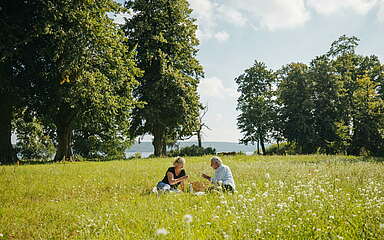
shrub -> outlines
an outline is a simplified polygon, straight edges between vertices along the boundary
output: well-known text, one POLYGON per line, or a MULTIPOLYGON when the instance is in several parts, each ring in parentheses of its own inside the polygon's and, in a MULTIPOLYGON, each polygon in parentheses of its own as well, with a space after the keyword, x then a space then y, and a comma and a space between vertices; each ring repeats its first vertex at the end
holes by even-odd
POLYGON ((273 144, 266 148, 266 154, 271 155, 275 155, 273 154, 280 155, 293 155, 298 153, 296 145, 294 143, 290 143, 284 142, 279 144, 273 144))
POLYGON ((209 147, 207 148, 199 147, 196 145, 191 145, 193 146, 189 146, 179 149, 172 150, 168 152, 168 156, 174 157, 179 156, 197 156, 210 155, 214 155, 216 154, 216 150, 213 148, 209 147))

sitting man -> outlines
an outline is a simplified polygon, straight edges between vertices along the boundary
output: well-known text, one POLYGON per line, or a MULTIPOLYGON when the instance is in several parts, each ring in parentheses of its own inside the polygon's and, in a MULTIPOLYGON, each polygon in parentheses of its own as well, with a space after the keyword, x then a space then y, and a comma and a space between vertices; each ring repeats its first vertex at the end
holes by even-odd
POLYGON ((215 156, 211 158, 211 167, 216 170, 215 171, 215 176, 212 178, 206 174, 202 174, 202 177, 208 180, 212 183, 215 184, 222 185, 224 191, 234 192, 235 190, 235 183, 230 168, 222 163, 222 161, 219 157, 215 156))

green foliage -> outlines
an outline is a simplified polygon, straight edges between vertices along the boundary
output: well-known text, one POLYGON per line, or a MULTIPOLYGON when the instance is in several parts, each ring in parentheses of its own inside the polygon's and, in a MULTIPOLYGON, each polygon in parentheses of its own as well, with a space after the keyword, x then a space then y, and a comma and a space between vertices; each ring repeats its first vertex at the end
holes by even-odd
POLYGON ((189 146, 179 149, 177 149, 169 151, 167 155, 171 157, 182 156, 199 156, 210 155, 214 155, 216 154, 216 150, 214 148, 208 147, 206 148, 202 147, 198 147, 197 145, 191 145, 193 146, 189 146))
POLYGON ((243 138, 239 141, 246 144, 250 143, 254 144, 255 142, 260 143, 263 149, 263 153, 265 153, 264 142, 270 140, 268 133, 273 131, 274 120, 277 119, 276 108, 276 104, 273 97, 274 95, 273 86, 277 80, 272 70, 269 70, 264 63, 255 61, 254 65, 237 78, 235 80, 238 85, 238 90, 241 94, 238 100, 237 110, 239 110, 240 114, 237 119, 237 125, 243 134, 243 138))
POLYGON ((378 95, 378 84, 371 80, 367 73, 357 78, 357 88, 353 95, 353 103, 354 107, 353 114, 353 132, 351 146, 351 152, 354 154, 360 154, 361 152, 365 152, 369 155, 384 155, 384 137, 381 132, 384 115, 384 100, 378 95))
POLYGON ((283 142, 278 144, 273 144, 267 147, 266 152, 266 154, 271 155, 293 155, 297 154, 298 150, 296 144, 294 143, 283 142))
MULTIPOLYGON (((380 62, 377 56, 363 56, 357 55, 355 50, 360 40, 355 37, 342 36, 333 43, 328 53, 317 57, 308 65, 301 63, 292 63, 284 66, 275 73, 278 78, 276 83, 277 91, 270 91, 270 98, 263 97, 263 93, 268 95, 268 90, 261 88, 256 80, 248 86, 238 81, 242 95, 239 99, 238 109, 242 112, 238 120, 238 127, 248 136, 257 135, 260 131, 251 123, 262 119, 267 123, 271 123, 270 127, 265 128, 264 136, 268 136, 278 143, 287 139, 289 149, 280 151, 274 146, 266 152, 274 153, 281 152, 297 153, 350 154, 357 155, 361 154, 379 156, 384 155, 384 128, 383 99, 384 67, 380 62), (260 104, 262 99, 269 99, 265 101, 272 107, 263 112, 264 107, 260 104), (253 109, 254 114, 245 115, 245 109, 253 109), (246 96, 244 92, 252 92, 246 96), (254 89, 262 90, 258 92, 254 89)), ((259 75, 263 77, 262 71, 258 70, 259 75)), ((250 137, 247 141, 256 139, 250 137)), ((261 69, 266 69, 264 64, 261 69)))
POLYGON ((176 140, 193 134, 198 128, 198 117, 201 106, 197 90, 199 78, 203 76, 203 70, 196 57, 198 41, 196 37, 197 26, 194 19, 190 17, 191 11, 187 0, 160 0, 155 2, 147 0, 126 1, 126 6, 133 14, 124 27, 128 40, 128 46, 137 52, 136 59, 139 67, 144 71, 144 75, 139 79, 141 85, 134 90, 134 95, 138 100, 146 103, 143 108, 135 108, 133 112, 133 120, 131 130, 132 134, 136 136, 151 133, 154 137, 155 156, 165 154, 166 140, 176 140))
POLYGON ((308 68, 305 64, 299 63, 292 63, 282 68, 278 74, 279 79, 278 94, 278 101, 280 105, 280 115, 283 120, 282 123, 283 135, 288 141, 297 143, 299 153, 310 153, 314 151, 317 139, 313 128, 314 120, 312 112, 313 112, 314 106, 311 89, 311 82, 308 76, 308 68))
MULTIPOLYGON (((132 94, 133 89, 139 84, 135 78, 141 74, 134 60, 134 52, 128 50, 123 32, 107 15, 108 13, 122 11, 122 7, 113 0, 85 1, 66 0, 62 1, 25 1, 20 5, 21 11, 28 9, 34 14, 33 23, 29 30, 27 39, 18 38, 22 43, 15 54, 17 61, 12 62, 11 68, 21 69, 15 76, 25 82, 29 83, 30 91, 23 95, 28 112, 36 113, 48 126, 53 128, 57 149, 55 160, 61 160, 72 156, 71 148, 74 129, 77 135, 108 136, 103 142, 102 147, 109 149, 117 140, 117 136, 123 135, 124 141, 129 138, 128 131, 132 108, 138 105, 132 94)), ((18 20, 8 26, 11 31, 18 29, 18 20)), ((14 12, 8 12, 13 17, 14 12)))
POLYGON ((16 148, 22 159, 26 159, 29 160, 34 159, 47 160, 51 160, 55 152, 55 148, 52 140, 47 131, 44 127, 42 123, 37 118, 33 117, 32 119, 27 120, 23 118, 18 118, 15 123, 16 127, 16 133, 15 131, 17 137, 16 148))

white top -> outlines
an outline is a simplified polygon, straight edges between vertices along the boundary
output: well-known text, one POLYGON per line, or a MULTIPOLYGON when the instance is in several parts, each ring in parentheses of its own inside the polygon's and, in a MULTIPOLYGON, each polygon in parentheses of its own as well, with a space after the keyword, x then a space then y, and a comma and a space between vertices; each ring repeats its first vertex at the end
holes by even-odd
POLYGON ((220 180, 224 185, 228 185, 232 186, 233 189, 235 189, 235 184, 232 173, 229 167, 223 164, 221 164, 221 166, 216 169, 215 172, 215 176, 211 178, 211 182, 217 184, 220 180))

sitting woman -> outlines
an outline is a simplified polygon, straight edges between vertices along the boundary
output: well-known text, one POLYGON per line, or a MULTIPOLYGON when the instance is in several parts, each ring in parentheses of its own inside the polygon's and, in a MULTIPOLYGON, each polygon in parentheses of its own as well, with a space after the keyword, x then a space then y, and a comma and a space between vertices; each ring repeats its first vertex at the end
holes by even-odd
POLYGON ((158 183, 157 186, 157 190, 166 191, 178 191, 177 189, 180 184, 182 184, 182 189, 184 189, 184 182, 188 177, 184 169, 185 159, 181 157, 177 157, 173 163, 174 167, 170 167, 167 171, 163 180, 158 183))

